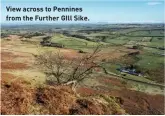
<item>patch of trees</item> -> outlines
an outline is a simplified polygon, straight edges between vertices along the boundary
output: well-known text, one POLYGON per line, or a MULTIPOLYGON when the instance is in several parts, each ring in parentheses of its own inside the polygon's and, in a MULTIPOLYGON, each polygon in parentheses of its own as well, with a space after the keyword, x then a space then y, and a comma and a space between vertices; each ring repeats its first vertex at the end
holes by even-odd
POLYGON ((130 69, 136 69, 137 74, 138 73, 141 73, 142 75, 146 75, 148 79, 161 83, 165 82, 164 81, 164 66, 162 63, 162 67, 154 68, 155 69, 150 69, 144 68, 140 66, 135 64, 137 62, 141 59, 136 56, 126 56, 122 59, 119 59, 121 60, 116 63, 119 63, 120 62, 123 66, 128 67, 130 69))
POLYGON ((130 27, 114 27, 116 28, 109 27, 111 28, 107 27, 106 28, 104 27, 98 27, 102 29, 91 29, 79 30, 76 32, 85 33, 90 33, 88 32, 93 33, 95 33, 105 31, 117 31, 126 29, 130 29, 130 27))
POLYGON ((89 39, 85 36, 81 35, 77 35, 73 34, 75 35, 71 35, 72 37, 79 38, 87 40, 89 39))
POLYGON ((134 49, 139 50, 143 49, 143 47, 139 45, 134 45, 130 47, 126 47, 129 49, 134 49))
POLYGON ((163 38, 158 37, 157 39, 159 40, 163 40, 163 38))
POLYGON ((153 31, 164 31, 164 29, 163 28, 159 28, 157 29, 141 29, 130 31, 126 34, 128 34, 129 33, 141 31, 148 31, 150 33, 153 31))
POLYGON ((22 34, 21 37, 24 38, 31 38, 35 36, 42 36, 46 34, 40 32, 36 32, 34 33, 30 33, 22 34))
POLYGON ((46 42, 51 40, 51 36, 47 36, 41 39, 43 40, 41 41, 46 42))
POLYGON ((10 36, 6 33, 1 33, 1 38, 5 38, 10 36))
POLYGON ((135 69, 137 73, 142 73, 142 72, 139 66, 131 64, 132 65, 130 65, 126 68, 133 70, 131 69, 135 69))
POLYGON ((95 42, 95 40, 93 40, 85 36, 81 35, 71 34, 67 32, 63 32, 62 34, 69 37, 73 37, 86 40, 88 41, 92 41, 95 42))
POLYGON ((106 42, 106 39, 109 37, 107 36, 97 36, 95 37, 99 39, 99 41, 106 42))
POLYGON ((47 36, 43 38, 43 40, 39 43, 43 46, 45 46, 54 47, 63 48, 65 46, 63 44, 51 42, 51 36, 47 36))
POLYGON ((81 32, 86 33, 92 32, 95 33, 102 31, 104 31, 104 29, 87 29, 85 30, 78 30, 77 32, 83 33, 81 32))

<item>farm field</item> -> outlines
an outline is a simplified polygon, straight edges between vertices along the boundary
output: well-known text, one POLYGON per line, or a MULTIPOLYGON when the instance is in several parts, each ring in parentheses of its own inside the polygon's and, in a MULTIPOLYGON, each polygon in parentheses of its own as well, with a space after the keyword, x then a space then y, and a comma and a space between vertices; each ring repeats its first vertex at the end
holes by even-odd
MULTIPOLYGON (((37 25, 32 29, 28 26, 24 25, 16 27, 2 27, 1 46, 1 62, 2 102, 2 114, 62 114, 73 114, 74 108, 77 108, 77 114, 83 114, 81 110, 88 114, 152 114, 164 114, 164 54, 165 47, 164 44, 164 24, 155 26, 151 24, 149 26, 141 23, 141 27, 134 25, 113 25, 107 24, 107 26, 97 24, 95 25, 88 25, 88 27, 79 25, 64 25, 60 26, 53 25, 49 26, 45 25, 41 26, 37 25), (72 64, 61 65, 65 68, 68 67, 67 74, 70 74, 71 68, 77 65, 75 61, 94 53, 97 46, 99 50, 94 58, 94 60, 88 64, 80 64, 82 71, 95 63, 98 67, 93 69, 87 77, 76 85, 76 93, 72 93, 71 88, 61 84, 60 86, 55 82, 59 80, 49 79, 44 69, 45 67, 38 64, 37 58, 45 54, 45 61, 50 60, 47 53, 58 53, 54 58, 51 63, 55 63, 53 61, 62 61, 55 58, 59 55, 61 59, 65 59, 63 63, 67 61, 72 62, 72 64), (15 108, 8 110, 12 107, 5 101, 11 99, 10 96, 16 92, 21 93, 21 97, 25 100, 24 104, 19 103, 16 107, 25 107, 22 110, 15 108), (51 98, 45 96, 52 96, 53 101, 54 104, 60 104, 60 99, 65 107, 65 109, 59 109, 63 106, 57 106, 55 113, 51 108, 51 98), (81 107, 82 103, 76 101, 80 101, 83 99, 89 106, 86 108, 81 107), (55 93, 59 93, 59 96, 54 94, 52 95, 51 91, 55 93), (24 111, 28 106, 28 112, 24 111), (64 100, 65 96, 70 96, 64 100), (26 92, 28 96, 26 100, 26 92), (42 92, 45 92, 42 97, 42 92), (49 105, 46 106, 47 101, 49 105), (96 111, 93 109, 99 109, 96 111)), ((14 101, 20 97, 16 96, 10 101, 14 105, 14 101)), ((65 80, 65 75, 61 80, 65 80)))

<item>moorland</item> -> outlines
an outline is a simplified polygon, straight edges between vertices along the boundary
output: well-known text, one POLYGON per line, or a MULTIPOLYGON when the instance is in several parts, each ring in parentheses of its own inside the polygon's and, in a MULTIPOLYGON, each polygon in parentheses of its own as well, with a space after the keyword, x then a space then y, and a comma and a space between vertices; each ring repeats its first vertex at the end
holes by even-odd
POLYGON ((164 24, 69 24, 57 25, 2 25, 1 36, 1 92, 2 96, 1 105, 1 114, 164 114, 164 49, 164 24), (65 80, 70 80, 71 75, 73 80, 75 79, 77 83, 74 89, 69 85, 64 84, 65 80), (48 53, 56 53, 52 56, 48 53), (51 68, 57 65, 58 68, 51 68), (51 67, 46 65, 51 63, 51 67))

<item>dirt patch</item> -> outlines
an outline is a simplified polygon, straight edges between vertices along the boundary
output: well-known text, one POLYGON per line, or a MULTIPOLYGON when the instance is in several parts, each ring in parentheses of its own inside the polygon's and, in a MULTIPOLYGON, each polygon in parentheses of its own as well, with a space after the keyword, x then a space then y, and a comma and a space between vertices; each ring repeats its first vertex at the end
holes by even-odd
POLYGON ((21 63, 17 63, 8 61, 6 62, 2 62, 1 65, 2 70, 5 69, 25 69, 29 67, 27 64, 21 63))
POLYGON ((65 58, 70 59, 78 58, 80 55, 77 51, 69 49, 60 49, 60 51, 64 56, 65 58))
POLYGON ((85 87, 81 87, 77 89, 77 92, 81 94, 83 96, 95 95, 100 93, 100 92, 90 88, 85 87))
POLYGON ((125 83, 118 79, 114 78, 101 78, 98 80, 102 83, 109 84, 116 86, 125 88, 126 87, 126 83, 125 83))
POLYGON ((1 52, 1 59, 2 61, 11 60, 16 57, 15 55, 10 52, 1 52))
POLYGON ((106 60, 104 59, 109 60, 117 59, 123 56, 124 54, 125 56, 125 53, 119 52, 115 51, 117 52, 104 53, 101 53, 97 56, 99 56, 98 59, 101 60, 106 60))
POLYGON ((1 53, 1 60, 4 61, 10 61, 22 59, 23 60, 27 60, 25 59, 29 60, 29 58, 32 58, 30 56, 24 53, 17 52, 13 51, 11 52, 7 50, 3 51, 1 53))

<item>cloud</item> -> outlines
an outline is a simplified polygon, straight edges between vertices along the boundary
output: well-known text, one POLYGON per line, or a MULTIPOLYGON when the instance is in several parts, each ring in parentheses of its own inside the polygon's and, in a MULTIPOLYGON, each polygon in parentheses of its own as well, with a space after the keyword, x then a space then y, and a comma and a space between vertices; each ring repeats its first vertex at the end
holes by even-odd
POLYGON ((161 2, 149 2, 146 4, 152 6, 162 4, 161 2))

